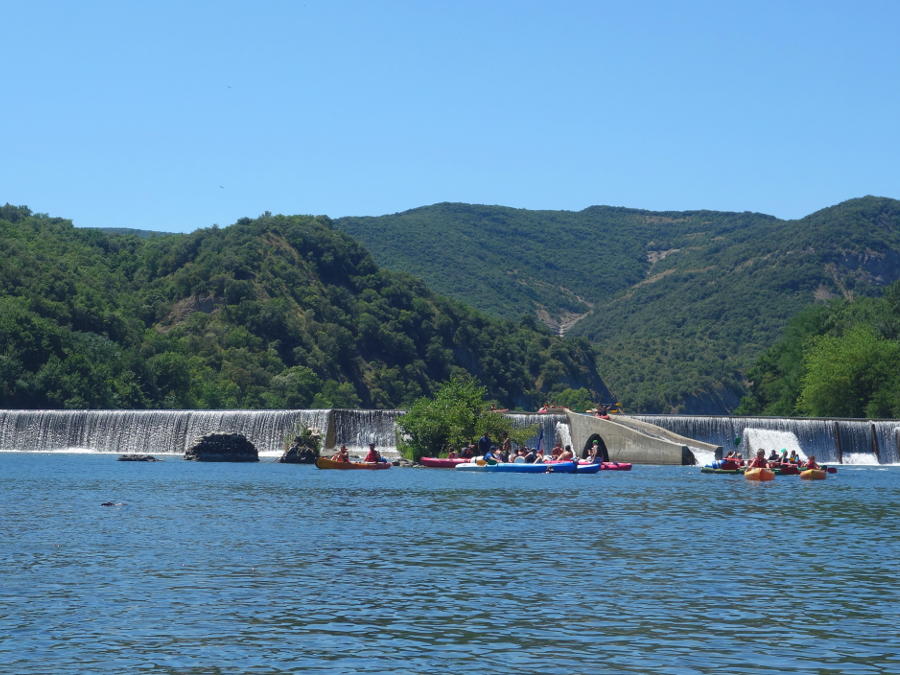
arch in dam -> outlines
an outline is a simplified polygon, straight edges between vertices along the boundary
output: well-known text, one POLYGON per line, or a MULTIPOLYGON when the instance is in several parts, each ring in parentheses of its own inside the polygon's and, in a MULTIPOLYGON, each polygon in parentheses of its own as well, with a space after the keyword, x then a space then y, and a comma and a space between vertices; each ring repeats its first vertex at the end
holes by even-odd
POLYGON ((609 462, 609 452, 606 444, 602 436, 597 433, 593 433, 586 441, 580 453, 581 458, 586 458, 592 445, 596 440, 599 444, 599 454, 603 462, 609 462))

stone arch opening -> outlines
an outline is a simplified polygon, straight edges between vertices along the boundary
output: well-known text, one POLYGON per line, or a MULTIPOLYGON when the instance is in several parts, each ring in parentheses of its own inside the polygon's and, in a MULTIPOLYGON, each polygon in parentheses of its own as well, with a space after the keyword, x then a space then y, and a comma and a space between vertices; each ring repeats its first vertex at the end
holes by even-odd
POLYGON ((597 441, 599 445, 599 455, 602 459, 602 461, 606 462, 610 461, 607 447, 603 439, 600 435, 595 433, 588 438, 581 453, 581 458, 587 458, 590 450, 594 442, 597 441))

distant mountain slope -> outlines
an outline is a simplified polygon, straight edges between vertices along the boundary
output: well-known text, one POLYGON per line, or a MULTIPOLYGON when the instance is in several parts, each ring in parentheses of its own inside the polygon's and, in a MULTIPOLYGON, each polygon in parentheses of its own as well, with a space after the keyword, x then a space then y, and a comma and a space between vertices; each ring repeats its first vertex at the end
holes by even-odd
POLYGON ((0 408, 223 408, 394 407, 408 404, 454 374, 469 372, 481 380, 500 405, 532 409, 552 393, 587 387, 600 399, 610 396, 596 370, 593 351, 584 339, 562 340, 532 322, 511 323, 490 318, 429 291, 421 281, 379 269, 361 245, 332 228, 328 218, 269 216, 187 234, 156 236, 147 239, 73 228, 69 221, 30 213, 26 207, 0 206, 0 246, 8 254, 0 269, 0 408))
POLYGON ((900 201, 867 196, 828 208, 793 222, 760 214, 711 212, 655 212, 596 206, 577 212, 516 210, 503 207, 440 204, 380 218, 347 218, 336 221, 336 226, 361 240, 382 264, 420 276, 437 289, 503 317, 529 313, 556 327, 590 338, 600 348, 600 367, 609 386, 633 409, 650 412, 724 413, 736 406, 745 389, 744 373, 779 334, 790 317, 805 305, 833 297, 869 294, 900 277, 900 201))

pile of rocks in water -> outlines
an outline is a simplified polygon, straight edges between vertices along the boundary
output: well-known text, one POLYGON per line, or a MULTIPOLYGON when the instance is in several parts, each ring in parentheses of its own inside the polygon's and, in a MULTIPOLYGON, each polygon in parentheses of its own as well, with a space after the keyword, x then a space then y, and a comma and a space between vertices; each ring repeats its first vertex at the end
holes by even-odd
POLYGON ((132 461, 153 462, 162 461, 152 455, 140 454, 124 454, 118 457, 118 461, 132 461))
POLYGON ((192 461, 237 462, 252 462, 259 461, 258 449, 244 435, 235 433, 213 433, 201 437, 184 453, 184 459, 192 461))

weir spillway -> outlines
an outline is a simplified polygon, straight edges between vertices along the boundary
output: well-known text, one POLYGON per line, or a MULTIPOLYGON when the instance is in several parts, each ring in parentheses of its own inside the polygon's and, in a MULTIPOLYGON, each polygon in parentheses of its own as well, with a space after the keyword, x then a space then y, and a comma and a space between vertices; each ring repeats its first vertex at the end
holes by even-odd
MULTIPOLYGON (((174 410, 97 410, 93 411, 29 410, 0 410, 0 451, 42 452, 72 450, 116 453, 181 454, 200 436, 216 432, 242 433, 265 455, 280 455, 304 426, 320 431, 328 449, 345 443, 353 454, 361 454, 372 440, 385 455, 397 457, 397 420, 403 410, 329 410, 238 410, 224 411, 174 410)), ((631 416, 612 416, 612 422, 621 426, 634 419, 687 438, 685 444, 699 464, 711 458, 706 446, 740 450, 745 456, 760 447, 766 450, 795 449, 803 455, 815 454, 820 461, 836 463, 900 464, 900 420, 869 420, 639 415, 631 416)), ((527 443, 533 448, 540 444, 547 451, 554 443, 572 444, 572 429, 566 414, 507 413, 517 428, 536 426, 538 434, 527 443)), ((611 438, 608 451, 622 461, 643 460, 622 455, 611 438)), ((683 463, 680 456, 666 463, 683 463)), ((580 454, 583 442, 573 449, 580 454)), ((645 425, 641 431, 654 435, 645 425)), ((578 421, 590 418, 577 414, 578 421)))

